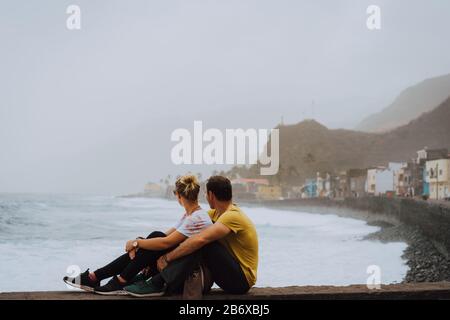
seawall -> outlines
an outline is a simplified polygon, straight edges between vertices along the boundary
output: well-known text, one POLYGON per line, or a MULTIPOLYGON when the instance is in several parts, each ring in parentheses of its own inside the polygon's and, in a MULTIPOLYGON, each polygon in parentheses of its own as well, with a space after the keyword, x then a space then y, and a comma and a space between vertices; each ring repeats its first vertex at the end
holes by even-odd
MULTIPOLYGON (((220 290, 214 290, 209 294, 204 296, 202 300, 313 300, 344 300, 348 299, 381 300, 429 299, 450 299, 450 282, 438 282, 434 283, 423 283, 382 285, 380 289, 369 289, 364 285, 355 285, 339 287, 337 286, 298 286, 278 288, 252 288, 249 293, 242 295, 233 295, 225 294, 220 290)), ((111 300, 140 299, 127 296, 104 296, 91 293, 70 290, 70 291, 28 292, 20 292, 0 293, 0 300, 111 300)), ((165 296, 153 298, 143 298, 150 300, 166 300, 181 299, 181 296, 165 296)))
POLYGON ((416 228, 433 243, 437 250, 448 259, 450 255, 450 205, 436 203, 408 198, 366 197, 359 198, 347 198, 342 200, 320 199, 291 199, 275 201, 252 202, 246 204, 290 209, 299 208, 312 212, 323 213, 334 213, 340 215, 364 219, 368 221, 383 221, 395 224, 402 224, 416 228))

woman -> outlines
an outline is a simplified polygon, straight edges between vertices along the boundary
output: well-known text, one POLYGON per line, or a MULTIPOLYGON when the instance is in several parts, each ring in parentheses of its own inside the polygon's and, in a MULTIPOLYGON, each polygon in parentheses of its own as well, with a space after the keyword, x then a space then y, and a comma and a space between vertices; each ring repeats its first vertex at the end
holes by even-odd
POLYGON ((116 259, 109 264, 93 272, 89 272, 89 269, 75 277, 64 277, 63 281, 72 286, 88 291, 94 292, 105 295, 122 294, 127 294, 122 288, 144 278, 158 273, 156 265, 158 258, 170 251, 186 239, 212 224, 207 211, 202 209, 198 202, 198 197, 200 186, 195 176, 191 175, 186 175, 176 180, 174 193, 177 198, 180 205, 184 207, 185 212, 175 227, 171 228, 165 233, 157 231, 153 232, 145 239, 141 238, 127 241, 125 247, 126 253, 116 259), (110 281, 101 287, 100 281, 112 277, 110 281), (138 274, 142 269, 150 270, 150 274, 138 274))

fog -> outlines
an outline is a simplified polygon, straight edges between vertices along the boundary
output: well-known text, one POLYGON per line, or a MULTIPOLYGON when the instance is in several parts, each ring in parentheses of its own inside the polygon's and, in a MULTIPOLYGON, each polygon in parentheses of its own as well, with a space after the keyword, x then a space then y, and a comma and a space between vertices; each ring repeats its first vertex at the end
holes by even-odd
POLYGON ((450 72, 450 44, 448 40, 450 3, 446 1, 297 1, 274 0, 106 1, 32 1, 2 0, 0 4, 0 192, 32 192, 120 194, 140 191, 145 183, 189 170, 209 174, 214 167, 204 165, 176 166, 171 162, 170 151, 174 144, 170 139, 170 133, 178 127, 192 130, 194 120, 201 120, 206 128, 274 128, 283 118, 285 123, 295 123, 306 118, 314 118, 330 128, 353 128, 363 117, 385 108, 401 90, 425 79, 450 72), (366 27, 366 9, 371 3, 381 7, 381 30, 371 31, 366 27), (81 7, 81 30, 68 30, 66 9, 72 3, 81 7))

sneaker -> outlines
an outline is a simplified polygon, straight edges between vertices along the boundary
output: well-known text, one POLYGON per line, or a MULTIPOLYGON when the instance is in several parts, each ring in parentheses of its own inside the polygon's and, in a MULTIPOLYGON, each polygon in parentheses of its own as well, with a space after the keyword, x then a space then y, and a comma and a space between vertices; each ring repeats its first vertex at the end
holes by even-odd
POLYGON ((73 287, 81 289, 89 292, 93 292, 95 287, 101 286, 100 285, 100 281, 94 281, 90 279, 89 274, 89 269, 88 269, 83 273, 82 273, 75 277, 71 277, 65 276, 63 279, 64 282, 69 285, 73 287))
POLYGON ((103 295, 126 295, 126 293, 123 289, 125 285, 120 282, 116 276, 114 276, 108 283, 102 286, 99 286, 94 288, 94 292, 103 295))
POLYGON ((165 287, 161 288, 157 287, 153 283, 150 278, 149 280, 143 282, 139 282, 125 287, 124 289, 126 293, 132 296, 137 297, 155 297, 164 295, 165 291, 165 287))

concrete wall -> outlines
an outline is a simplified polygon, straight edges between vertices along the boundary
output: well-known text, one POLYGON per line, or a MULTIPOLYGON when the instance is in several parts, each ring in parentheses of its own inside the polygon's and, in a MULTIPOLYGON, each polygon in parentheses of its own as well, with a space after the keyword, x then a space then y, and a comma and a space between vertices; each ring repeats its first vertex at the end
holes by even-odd
POLYGON ((416 227, 421 230, 424 235, 429 238, 440 252, 448 258, 450 251, 450 204, 440 204, 407 198, 367 197, 359 198, 347 198, 343 200, 333 200, 316 198, 314 199, 295 199, 265 202, 260 204, 276 207, 306 207, 308 210, 315 209, 311 212, 318 212, 329 213, 336 209, 350 209, 360 212, 360 216, 365 219, 376 220, 378 219, 394 221, 416 227))
MULTIPOLYGON (((394 300, 405 299, 450 299, 450 282, 439 282, 435 283, 425 283, 381 285, 381 289, 368 289, 366 285, 353 285, 341 287, 335 286, 296 286, 276 288, 272 287, 262 288, 252 288, 247 294, 239 295, 233 295, 227 294, 218 289, 214 289, 207 295, 203 296, 203 300, 271 300, 330 299, 334 300, 353 299, 378 299, 394 300)), ((106 296, 84 292, 69 290, 70 291, 48 292, 20 292, 0 293, 0 300, 112 300, 138 299, 130 296, 117 295, 115 296, 106 296)), ((164 296, 160 297, 156 297, 138 298, 146 300, 181 300, 182 296, 164 296)))

